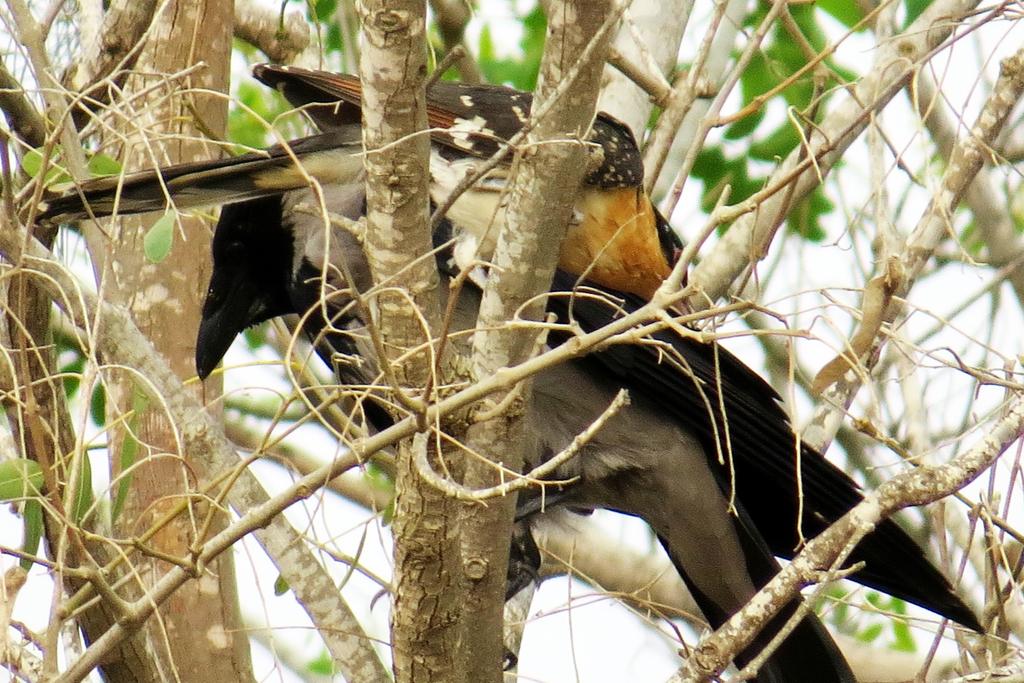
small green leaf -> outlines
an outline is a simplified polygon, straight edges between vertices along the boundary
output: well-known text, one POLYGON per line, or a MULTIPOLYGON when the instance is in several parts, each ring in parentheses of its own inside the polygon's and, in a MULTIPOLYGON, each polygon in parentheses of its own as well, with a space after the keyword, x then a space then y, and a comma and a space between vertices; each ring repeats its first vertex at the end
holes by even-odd
POLYGON ((335 672, 333 662, 329 655, 324 651, 320 656, 310 662, 308 666, 308 670, 313 673, 323 676, 333 676, 335 672))
POLYGON ((115 159, 102 153, 99 153, 92 156, 88 161, 88 169, 93 177, 102 177, 115 176, 121 173, 122 167, 120 163, 115 159))
POLYGON ((881 634, 883 630, 882 624, 874 624, 869 626, 860 632, 857 636, 857 640, 864 643, 870 643, 877 639, 881 634))
POLYGON ((254 351, 264 345, 267 342, 266 327, 262 325, 256 325, 243 331, 242 335, 247 347, 254 351))
POLYGON ((907 0, 906 5, 906 17, 904 25, 906 27, 913 23, 927 7, 931 4, 931 0, 907 0))
POLYGON ((153 225, 146 234, 144 238, 144 252, 147 259, 153 263, 160 263, 169 254, 173 241, 175 222, 175 215, 174 211, 168 211, 159 219, 153 225))
POLYGON ((394 492, 394 482, 391 476, 379 465, 375 462, 371 460, 364 468, 363 475, 365 482, 377 490, 394 492))
POLYGON ((790 213, 787 219, 787 225, 789 229, 799 234, 809 241, 820 242, 825 239, 827 233, 822 226, 820 220, 821 216, 829 213, 834 209, 834 205, 819 188, 814 191, 807 197, 796 205, 790 213))
POLYGON ((894 636, 894 640, 893 649, 905 652, 917 652, 917 645, 908 624, 904 620, 894 619, 892 621, 894 636))
POLYGON ((328 26, 325 38, 325 49, 334 52, 339 52, 342 47, 342 35, 340 26, 337 22, 333 22, 328 26))
MULTIPOLYGON (((43 153, 39 148, 30 150, 22 157, 21 166, 23 171, 32 178, 38 178, 43 169, 43 153)), ((67 182, 71 180, 69 174, 61 167, 55 163, 53 155, 51 156, 43 180, 43 184, 47 186, 62 182, 67 182)))
POLYGON ((21 166, 23 171, 32 178, 36 178, 41 171, 43 160, 43 156, 39 149, 31 149, 22 156, 21 166))
POLYGON ((132 411, 127 423, 127 427, 120 450, 119 467, 121 474, 118 480, 118 486, 112 510, 112 518, 116 520, 122 511, 128 495, 132 481, 130 473, 131 469, 135 463, 139 449, 139 443, 134 436, 141 423, 141 417, 148 407, 149 397, 137 386, 133 389, 132 411))
POLYGON ((396 511, 396 501, 393 497, 391 501, 385 509, 381 511, 381 520, 384 526, 390 526, 394 519, 396 511))
POLYGON ((60 368, 60 372, 63 376, 63 384, 65 393, 68 398, 73 397, 79 387, 84 366, 85 360, 83 356, 77 355, 74 359, 60 368))
POLYGON ((90 416, 95 424, 101 426, 105 424, 106 418, 105 406, 106 402, 105 388, 102 383, 97 383, 90 399, 90 416))
MULTIPOLYGON (((846 28, 851 28, 859 22, 863 16, 863 14, 858 3, 847 0, 817 0, 816 6, 843 24, 846 28)), ((866 25, 860 28, 861 31, 867 30, 868 26, 866 25)))
POLYGON ((43 474, 40 465, 34 461, 22 458, 0 461, 0 501, 7 502, 40 495, 43 484, 43 474))
POLYGON ((325 22, 331 19, 334 15, 337 4, 337 0, 319 0, 311 4, 311 18, 317 21, 325 22))
POLYGON ((92 485, 92 480, 91 461, 88 457, 84 457, 80 469, 80 476, 76 493, 77 494, 71 511, 72 519, 78 524, 84 523, 86 516, 92 508, 94 500, 92 485))
POLYGON ((290 588, 290 587, 287 581, 283 576, 279 574, 275 580, 273 585, 273 589, 275 596, 280 596, 287 592, 290 588))
MULTIPOLYGON (((24 529, 23 534, 22 551, 29 555, 36 555, 38 550, 43 532, 43 519, 41 502, 37 499, 26 500, 23 511, 24 529)), ((26 557, 19 562, 23 570, 28 571, 34 563, 26 557)))
POLYGON ((746 137, 752 133, 764 118, 764 109, 761 108, 744 117, 738 121, 728 126, 724 134, 725 139, 736 140, 746 137))
POLYGON ((749 148, 749 154, 752 158, 769 161, 785 158, 801 141, 800 135, 791 121, 787 120, 782 124, 766 138, 753 144, 749 148))

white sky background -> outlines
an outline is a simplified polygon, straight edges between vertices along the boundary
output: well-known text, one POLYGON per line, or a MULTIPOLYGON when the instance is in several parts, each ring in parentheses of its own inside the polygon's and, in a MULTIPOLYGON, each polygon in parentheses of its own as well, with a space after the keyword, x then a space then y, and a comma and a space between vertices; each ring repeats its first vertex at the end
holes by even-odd
MULTIPOLYGON (((640 618, 580 583, 553 579, 544 585, 533 605, 520 662, 521 681, 662 681, 676 669, 675 642, 642 625, 640 618)), ((761 269, 776 268, 760 301, 786 316, 789 324, 836 341, 827 328, 830 320, 844 336, 850 333, 850 319, 833 305, 823 310, 822 289, 849 305, 860 300, 851 290, 864 283, 862 272, 850 272, 850 249, 856 250, 862 268, 869 266, 871 227, 858 226, 854 218, 859 211, 871 212, 866 147, 862 136, 828 180, 830 198, 840 196, 844 202, 826 220, 827 240, 814 246, 796 238, 778 239, 761 269)), ((323 651, 322 644, 290 593, 274 597, 272 584, 277 574, 258 545, 248 539, 236 553, 243 610, 253 624, 264 620, 273 625, 272 636, 282 660, 310 661, 323 651)), ((390 538, 387 530, 369 522, 367 512, 329 494, 288 511, 290 521, 329 548, 360 557, 376 573, 390 578, 390 538)), ((980 103, 978 81, 993 82, 1000 58, 1022 45, 1020 24, 1001 22, 984 27, 977 35, 954 46, 952 59, 935 61, 945 69, 942 88, 956 110, 966 100, 968 116, 973 117, 980 103)), ((1020 354, 1021 311, 1014 296, 1005 290, 997 315, 992 315, 990 298, 981 298, 968 315, 957 318, 964 334, 990 341, 992 347, 1008 354, 1020 354)), ((936 433, 959 431, 972 383, 957 373, 939 367, 920 390, 926 412, 936 433)), ((891 142, 905 153, 906 163, 929 188, 937 182, 941 169, 922 170, 933 149, 902 94, 882 114, 891 142)), ((949 312, 965 293, 979 288, 992 274, 987 269, 967 267, 944 269, 942 276, 926 279, 913 288, 912 304, 940 315, 949 312)), ((350 604, 375 636, 387 639, 387 600, 376 598, 377 586, 355 573, 344 589, 350 604)), ((487 0, 469 29, 469 44, 475 44, 480 27, 487 22, 498 45, 513 52, 520 36, 509 1, 487 0)), ((44 628, 53 587, 44 571, 36 569, 20 596, 15 617, 35 629, 44 628)), ((671 223, 687 238, 697 231, 706 218, 698 211, 699 183, 690 181, 671 223)), ((225 383, 228 391, 250 391, 261 383, 285 388, 274 368, 255 370, 248 368, 227 372, 225 383)), ((642 523, 603 513, 602 522, 627 542, 649 548, 653 541, 642 523)), ((912 189, 894 221, 900 233, 910 232, 928 200, 927 190, 912 189)), ((835 58, 840 64, 860 66, 872 59, 870 40, 855 35, 841 46, 835 58)), ((808 340, 795 343, 800 364, 814 372, 834 354, 825 344, 808 340)), ((272 651, 259 645, 253 647, 258 680, 296 681, 276 665, 272 651)), ((751 339, 728 341, 727 346, 755 368, 763 367, 761 348, 751 339)), ((18 547, 21 523, 5 509, 0 512, 0 544, 18 547)), ((968 424, 985 417, 1002 395, 995 388, 981 391, 968 424)), ((952 329, 927 342, 927 349, 974 347, 952 329)), ((252 468, 270 489, 280 485, 283 469, 260 462, 252 468)), ((797 395, 794 408, 798 425, 811 414, 813 404, 776 383, 783 396, 797 395)), ((337 445, 318 430, 305 430, 300 438, 321 443, 323 456, 330 457, 337 445)), ((687 36, 701 36, 709 3, 698 3, 687 36)), ((253 359, 242 343, 235 343, 226 364, 245 364, 253 359)), ((935 320, 916 312, 907 325, 912 331, 930 328, 935 320)), ((997 467, 999 486, 1016 455, 1009 452, 997 467)), ((345 566, 325 556, 325 563, 339 580, 346 574, 345 566)), ((1001 365, 995 358, 973 357, 966 362, 989 367, 1001 365)), ((870 409, 870 401, 862 395, 854 411, 870 409)), ((827 25, 834 37, 843 33, 838 24, 827 25)), ((902 386, 894 381, 883 390, 899 392, 902 386)), ((944 459, 952 453, 948 447, 935 456, 944 459)), ((12 564, 10 558, 2 557, 0 570, 12 564)), ((830 455, 837 463, 843 460, 834 448, 830 455)), ((953 357, 939 353, 936 358, 948 363, 953 357)), ((899 416, 883 416, 882 422, 897 421, 899 416)), ((738 96, 725 111, 735 111, 738 96)), ((781 107, 768 113, 781 118, 781 107)), ((927 640, 921 636, 918 647, 927 647, 927 640)), ((1021 522, 1017 506, 1012 521, 1021 522)), ((742 330, 734 323, 725 329, 742 330)), ((533 4, 519 1, 520 9, 533 4)), ((892 166, 889 173, 903 174, 892 166)))

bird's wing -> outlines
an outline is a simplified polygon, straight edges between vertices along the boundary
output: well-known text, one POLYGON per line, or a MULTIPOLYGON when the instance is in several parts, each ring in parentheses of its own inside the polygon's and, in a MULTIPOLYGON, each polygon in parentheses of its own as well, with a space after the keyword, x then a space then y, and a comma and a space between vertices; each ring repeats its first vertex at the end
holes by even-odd
MULTIPOLYGON (((575 361, 590 373, 631 391, 631 395, 650 402, 661 415, 669 416, 697 439, 725 497, 740 500, 773 554, 791 559, 802 537, 814 537, 863 499, 857 483, 808 445, 799 443, 773 389, 758 375, 721 346, 667 330, 653 334, 647 343, 615 345, 575 361)), ((948 581, 927 559, 918 545, 893 521, 887 520, 859 544, 849 560, 866 564, 852 579, 944 615, 975 630, 980 628, 975 616, 952 590, 948 581)), ((548 307, 563 322, 573 321, 585 331, 592 331, 643 304, 634 296, 607 293, 603 296, 551 296, 548 307)), ((576 278, 559 272, 553 291, 572 291, 576 278)), ((565 339, 565 334, 555 331, 549 337, 555 344, 565 339)))
MULTIPOLYGON (((557 479, 577 478, 573 484, 546 497, 545 506, 575 509, 608 509, 640 517, 655 531, 705 617, 715 628, 721 625, 778 572, 779 566, 757 528, 746 515, 741 501, 730 501, 708 461, 704 447, 692 432, 648 396, 631 394, 630 402, 606 421, 568 465, 559 469, 557 479)), ((535 376, 526 416, 528 437, 537 443, 527 445, 529 465, 567 447, 585 427, 595 422, 623 384, 577 360, 546 369, 535 376)), ((766 663, 757 681, 852 681, 846 664, 815 616, 809 615, 766 663)), ((771 622, 737 661, 744 665, 771 640, 799 602, 795 602, 771 622)), ((540 496, 526 499, 519 507, 520 513, 539 511, 540 496)), ((513 576, 520 584, 525 577, 513 576)))
MULTIPOLYGON (((459 156, 489 157, 522 130, 529 120, 533 99, 532 94, 501 86, 437 81, 428 88, 426 96, 427 114, 432 140, 459 156)), ((277 90, 294 106, 305 110, 321 129, 325 130, 359 121, 362 98, 362 84, 356 76, 281 65, 261 64, 253 68, 254 78, 277 90)), ((586 179, 587 184, 605 188, 642 186, 644 172, 641 152, 629 127, 606 113, 599 113, 585 139, 602 147, 603 155, 600 164, 586 179)))

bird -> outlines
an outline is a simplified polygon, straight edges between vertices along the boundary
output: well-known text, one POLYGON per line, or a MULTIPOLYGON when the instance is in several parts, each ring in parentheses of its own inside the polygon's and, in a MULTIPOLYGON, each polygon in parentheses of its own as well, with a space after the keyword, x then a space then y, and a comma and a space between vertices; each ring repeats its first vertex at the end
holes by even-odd
MULTIPOLYGON (((304 233, 297 238, 313 241, 313 231, 323 231, 323 221, 297 218, 293 208, 304 203, 318 205, 310 189, 310 175, 325 188, 345 187, 363 180, 359 95, 360 82, 355 76, 266 64, 254 66, 254 76, 299 104, 324 132, 228 159, 180 164, 160 169, 87 181, 71 192, 42 201, 39 220, 52 222, 117 212, 123 214, 163 210, 170 198, 179 210, 235 203, 258 197, 277 196, 287 205, 284 217, 304 233), (312 99, 320 93, 329 104, 312 99)), ((560 265, 570 272, 586 272, 589 279, 615 289, 649 297, 670 272, 672 256, 682 244, 642 189, 643 167, 638 146, 628 126, 602 112, 595 119, 586 140, 602 148, 601 162, 584 178, 574 217, 560 251, 560 265)), ((434 204, 445 204, 455 187, 486 158, 499 151, 527 122, 533 96, 504 86, 456 84, 442 81, 432 84, 427 95, 428 120, 431 127, 430 192, 434 204)), ((455 258, 462 267, 492 253, 504 215, 505 192, 512 154, 454 200, 446 215, 458 234, 455 258)))
MULTIPOLYGON (((812 536, 862 500, 858 485, 816 451, 797 439, 772 387, 721 346, 665 329, 645 344, 616 345, 542 372, 533 381, 533 399, 526 415, 531 465, 561 450, 625 387, 632 399, 554 479, 574 482, 546 492, 542 500, 554 507, 573 510, 610 509, 641 517, 654 529, 712 627, 720 625, 779 569, 775 557, 792 558, 803 534, 812 536), (802 480, 802 516, 798 504, 797 479, 802 480)), ((202 377, 213 370, 234 337, 248 326, 285 313, 306 313, 307 329, 343 382, 365 387, 377 380, 373 351, 365 344, 364 321, 345 290, 349 284, 321 271, 319 264, 345 265, 357 290, 369 286, 369 272, 358 240, 346 231, 333 231, 330 255, 314 236, 322 233, 322 221, 295 209, 313 198, 307 184, 298 183, 288 149, 315 171, 330 209, 355 221, 365 210, 362 170, 349 168, 349 159, 360 154, 358 123, 350 121, 359 98, 335 92, 352 90, 353 77, 281 67, 256 71, 297 105, 319 104, 311 115, 324 132, 262 153, 147 172, 101 187, 96 183, 49 201, 42 214, 49 221, 85 217, 87 202, 95 215, 119 206, 122 212, 162 209, 169 193, 180 207, 226 202, 214 233, 212 278, 197 342, 197 370, 202 377), (328 291, 330 306, 315 306, 328 291)), ((619 236, 642 226, 645 237, 616 241, 597 252, 598 260, 616 252, 641 252, 649 274, 640 279, 616 277, 617 262, 583 269, 563 248, 547 309, 560 320, 590 331, 642 306, 670 269, 677 242, 665 233, 667 222, 643 204, 651 201, 612 183, 612 189, 639 206, 622 225, 599 226, 584 202, 577 203, 575 229, 619 236)), ((865 562, 852 579, 922 606, 977 631, 981 625, 946 580, 895 522, 885 521, 858 546, 850 560, 865 562)), ((439 204, 447 198, 452 166, 487 154, 487 145, 467 151, 466 123, 497 107, 487 93, 500 93, 509 108, 524 106, 526 94, 472 86, 463 100, 454 84, 440 84, 447 94, 428 98, 434 130, 449 120, 457 133, 432 133, 432 195, 439 204)), ((804 618, 760 671, 757 681, 852 680, 852 674, 819 620, 812 615, 804 618)), ((435 235, 439 248, 439 268, 449 276, 467 266, 466 253, 485 259, 498 199, 476 199, 478 205, 490 209, 485 226, 470 207, 441 223, 435 235)), ((618 160, 625 140, 637 147, 632 134, 610 122, 618 141, 612 151, 605 142, 605 171, 588 175, 583 194, 602 194, 599 177, 620 176, 629 167, 632 185, 642 185, 642 167, 618 160)), ((794 601, 736 661, 746 664, 797 606, 794 601)), ((548 513, 539 495, 523 495, 518 505, 522 525, 548 513)), ((487 125, 486 143, 513 136, 524 118, 513 109, 506 128, 487 125)), ((472 287, 464 289, 457 306, 471 326, 478 298, 472 287)), ((385 425, 391 418, 384 405, 372 399, 362 403, 369 421, 385 425)), ((548 337, 552 345, 568 339, 558 326, 548 337)))

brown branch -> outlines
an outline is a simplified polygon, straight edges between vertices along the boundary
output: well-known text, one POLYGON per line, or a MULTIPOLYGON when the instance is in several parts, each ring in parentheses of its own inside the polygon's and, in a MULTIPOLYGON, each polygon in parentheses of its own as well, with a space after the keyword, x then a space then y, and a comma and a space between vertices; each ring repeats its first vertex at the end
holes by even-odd
POLYGON ((141 53, 144 37, 152 22, 159 3, 155 0, 124 0, 111 3, 104 13, 102 23, 94 36, 83 45, 82 59, 74 61, 62 80, 73 91, 84 91, 112 76, 112 81, 100 90, 93 90, 93 95, 87 103, 91 109, 96 109, 111 100, 112 94, 120 89, 128 75, 128 71, 141 53))
POLYGON ((9 125, 16 135, 27 147, 34 148, 42 147, 46 138, 46 128, 43 118, 28 96, 22 85, 7 69, 0 58, 0 108, 4 113, 9 125))
POLYGON ((447 56, 460 47, 462 51, 454 62, 459 73, 460 81, 467 83, 479 83, 483 81, 483 76, 478 66, 466 47, 464 41, 465 28, 472 17, 472 5, 466 0, 430 0, 430 4, 435 16, 435 21, 444 44, 447 56))

